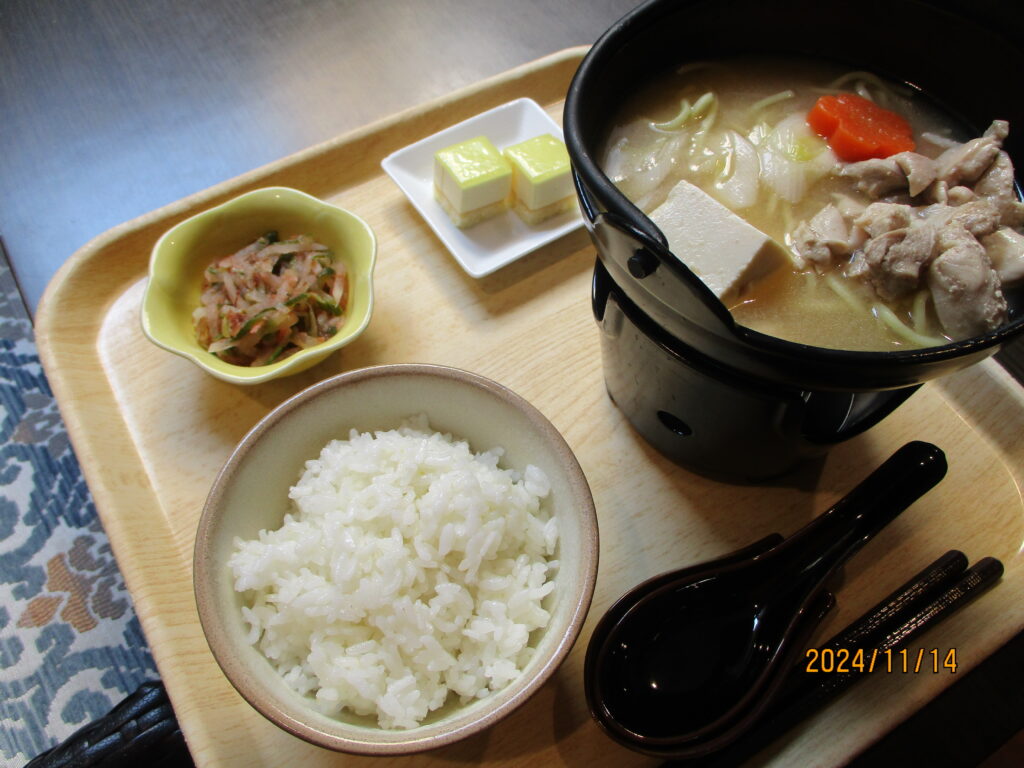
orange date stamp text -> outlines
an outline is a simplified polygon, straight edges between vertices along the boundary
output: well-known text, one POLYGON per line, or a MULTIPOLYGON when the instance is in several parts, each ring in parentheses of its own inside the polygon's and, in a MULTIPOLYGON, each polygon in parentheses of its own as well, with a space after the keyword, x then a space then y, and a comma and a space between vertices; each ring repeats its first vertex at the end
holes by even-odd
POLYGON ((879 672, 909 674, 931 673, 936 674, 945 673, 954 674, 958 666, 956 648, 943 649, 935 648, 902 649, 894 650, 835 648, 808 649, 805 654, 805 672, 830 674, 863 673, 879 672))

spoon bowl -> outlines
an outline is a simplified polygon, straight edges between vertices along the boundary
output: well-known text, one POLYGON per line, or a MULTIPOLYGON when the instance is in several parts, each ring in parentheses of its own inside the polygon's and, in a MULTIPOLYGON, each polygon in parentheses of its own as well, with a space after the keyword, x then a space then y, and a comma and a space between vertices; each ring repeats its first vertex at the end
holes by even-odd
POLYGON ((834 600, 824 587, 827 580, 852 554, 944 476, 947 464, 940 448, 915 441, 904 446, 833 507, 786 539, 774 535, 721 559, 655 577, 630 591, 607 612, 593 633, 588 649, 585 670, 585 692, 593 717, 616 740, 633 749, 664 757, 702 755, 719 748, 744 730, 772 700, 780 684, 834 600))

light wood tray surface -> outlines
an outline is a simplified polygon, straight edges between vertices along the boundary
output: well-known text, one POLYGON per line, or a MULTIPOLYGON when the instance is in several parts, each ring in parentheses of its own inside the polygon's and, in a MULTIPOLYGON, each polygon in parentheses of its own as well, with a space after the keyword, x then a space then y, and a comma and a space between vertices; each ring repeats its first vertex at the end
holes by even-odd
POLYGON ((604 393, 597 327, 590 313, 589 290, 595 254, 582 229, 481 281, 465 275, 378 164, 388 153, 493 106, 524 96, 537 100, 560 122, 563 96, 586 48, 570 49, 244 175, 111 230, 76 253, 52 281, 37 317, 37 339, 46 372, 197 766, 212 766, 501 765, 628 766, 654 762, 616 747, 589 719, 582 691, 582 662, 593 624, 621 593, 658 572, 717 556, 776 530, 788 534, 826 508, 902 444, 915 438, 934 442, 946 451, 951 469, 940 486, 902 515, 848 564, 834 613, 820 633, 824 639, 949 548, 963 549, 972 561, 989 554, 1003 560, 1007 575, 993 591, 924 636, 914 648, 957 649, 957 673, 874 674, 755 760, 776 765, 839 765, 928 701, 1024 627, 1024 508, 1019 490, 1024 466, 1024 398, 1016 382, 992 360, 926 386, 874 431, 843 445, 785 486, 737 487, 705 480, 671 464, 638 437, 604 393), (313 382, 349 369, 394 362, 429 362, 466 368, 505 384, 537 406, 566 437, 593 488, 601 528, 601 561, 597 589, 588 622, 567 663, 529 703, 487 733, 441 751, 407 758, 362 758, 320 750, 278 729, 250 708, 223 677, 203 638, 193 597, 191 562, 196 526, 210 483, 238 440, 270 409, 313 382), (304 374, 248 389, 221 382, 146 341, 140 329, 139 307, 151 246, 171 224, 249 189, 271 185, 291 186, 357 211, 379 235, 375 314, 368 329, 355 343, 304 374))

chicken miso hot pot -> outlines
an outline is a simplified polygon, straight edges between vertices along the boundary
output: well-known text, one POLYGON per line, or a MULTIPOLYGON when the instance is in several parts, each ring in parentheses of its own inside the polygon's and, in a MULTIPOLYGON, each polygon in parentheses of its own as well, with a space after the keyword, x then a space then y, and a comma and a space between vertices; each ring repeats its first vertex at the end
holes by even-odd
POLYGON ((1024 213, 1013 171, 1023 163, 1024 103, 993 84, 992 72, 1014 72, 1021 61, 1021 40, 963 12, 902 0, 869 8, 860 3, 669 2, 656 0, 641 5, 606 32, 587 55, 572 82, 565 106, 564 127, 584 219, 598 251, 591 302, 601 332, 604 373, 609 394, 643 437, 675 461, 702 473, 737 480, 766 480, 878 423, 928 380, 979 362, 1024 329, 1024 213), (956 56, 937 54, 937 41, 956 39, 956 56))

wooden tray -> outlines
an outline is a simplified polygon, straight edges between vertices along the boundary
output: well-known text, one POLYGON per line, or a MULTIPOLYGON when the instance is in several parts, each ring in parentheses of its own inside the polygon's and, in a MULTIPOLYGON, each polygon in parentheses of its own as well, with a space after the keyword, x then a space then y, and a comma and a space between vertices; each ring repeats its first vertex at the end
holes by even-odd
POLYGON ((581 230, 482 280, 466 276, 378 165, 387 153, 474 114, 518 97, 531 96, 560 121, 563 95, 586 48, 556 54, 236 178, 109 231, 76 253, 49 285, 36 323, 39 350, 81 464, 197 766, 356 766, 372 761, 317 749, 279 730, 251 709, 222 677, 201 632, 192 593, 191 560, 195 528, 209 485, 238 439, 271 408, 313 382, 342 371, 380 363, 427 362, 459 366, 495 379, 526 397, 551 419, 574 449, 592 486, 600 518, 602 549, 596 596, 583 634, 562 670, 529 703, 487 733, 439 752, 371 764, 445 765, 456 764, 627 766, 653 762, 615 746, 588 717, 581 685, 582 662, 592 625, 619 594, 652 574, 721 554, 776 530, 787 534, 818 513, 907 440, 936 442, 948 455, 951 470, 941 485, 900 517, 850 562, 825 637, 950 547, 963 549, 973 561, 985 555, 1000 557, 1008 569, 1002 585, 922 638, 919 648, 956 651, 957 673, 874 674, 758 759, 777 765, 839 765, 922 705, 1024 627, 1024 508, 1019 490, 1024 464, 1024 400, 1019 386, 992 360, 925 387, 874 431, 838 448, 787 486, 735 487, 696 477, 665 460, 637 436, 604 393, 597 329, 590 315, 589 289, 595 252, 581 230), (234 387, 206 375, 193 365, 150 344, 140 331, 139 306, 150 249, 161 233, 183 218, 251 188, 277 184, 295 187, 361 213, 380 236, 375 314, 360 340, 305 374, 253 388, 234 387))

